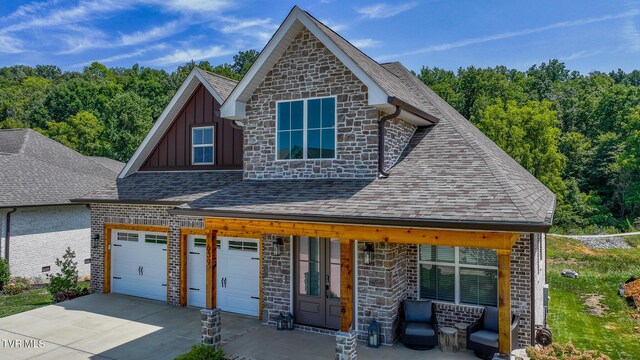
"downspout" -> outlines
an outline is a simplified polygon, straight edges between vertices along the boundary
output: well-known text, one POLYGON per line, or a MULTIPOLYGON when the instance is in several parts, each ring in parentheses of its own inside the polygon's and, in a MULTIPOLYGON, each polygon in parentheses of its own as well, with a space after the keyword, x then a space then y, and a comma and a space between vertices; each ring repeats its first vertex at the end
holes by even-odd
POLYGON ((396 111, 392 114, 386 115, 381 118, 378 123, 378 132, 379 136, 378 147, 378 168, 379 176, 385 178, 389 176, 389 173, 384 170, 384 164, 385 134, 385 126, 386 122, 395 118, 400 114, 401 110, 400 106, 396 106, 396 111))
MULTIPOLYGON (((535 345, 536 310, 536 306, 535 299, 536 301, 535 290, 535 262, 538 256, 534 250, 535 248, 535 234, 530 232, 530 266, 531 280, 530 293, 531 299, 530 303, 531 309, 531 327, 530 332, 531 340, 531 344, 535 345)), ((539 248, 538 251, 542 251, 539 248)))
POLYGON ((10 240, 11 217, 11 214, 15 212, 18 209, 14 207, 11 211, 7 212, 6 217, 5 239, 5 258, 7 262, 9 262, 10 240))

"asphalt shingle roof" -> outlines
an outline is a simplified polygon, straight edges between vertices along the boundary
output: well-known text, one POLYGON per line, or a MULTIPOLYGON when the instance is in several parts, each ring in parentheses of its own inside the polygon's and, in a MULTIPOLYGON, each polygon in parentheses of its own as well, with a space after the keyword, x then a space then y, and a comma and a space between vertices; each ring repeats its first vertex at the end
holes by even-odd
POLYGON ((205 70, 198 68, 196 68, 200 73, 209 83, 220 96, 225 101, 237 84, 237 81, 233 80, 205 70))
MULTIPOLYGON (((0 207, 26 206, 60 204, 70 203, 71 199, 106 185, 115 179, 119 170, 115 172, 113 162, 108 168, 90 157, 84 156, 30 129, 17 129, 15 130, 0 130, 0 188, 0 207)), ((119 162, 120 169, 125 165, 119 162)))

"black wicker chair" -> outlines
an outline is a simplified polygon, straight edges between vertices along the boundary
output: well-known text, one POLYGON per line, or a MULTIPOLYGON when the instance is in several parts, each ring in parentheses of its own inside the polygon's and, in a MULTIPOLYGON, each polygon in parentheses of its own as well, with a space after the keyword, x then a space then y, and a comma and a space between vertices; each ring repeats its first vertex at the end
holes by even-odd
MULTIPOLYGON (((498 323, 498 309, 495 307, 485 307, 481 317, 474 323, 467 327, 467 349, 474 351, 475 355, 480 358, 487 359, 491 359, 494 354, 498 352, 498 340, 499 336, 498 323)), ((517 339, 519 320, 519 316, 512 314, 511 329, 512 348, 517 348, 517 339)))
POLYGON ((418 350, 426 350, 435 347, 438 343, 438 326, 435 311, 435 307, 432 301, 419 301, 405 300, 402 305, 401 319, 400 340, 406 347, 418 350))

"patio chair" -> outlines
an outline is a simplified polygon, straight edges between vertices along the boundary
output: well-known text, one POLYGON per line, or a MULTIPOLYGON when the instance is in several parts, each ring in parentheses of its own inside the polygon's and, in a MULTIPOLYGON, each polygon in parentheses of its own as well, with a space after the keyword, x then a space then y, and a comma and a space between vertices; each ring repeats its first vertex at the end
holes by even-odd
POLYGON ((438 342, 438 326, 435 311, 435 306, 432 301, 419 301, 405 300, 402 305, 400 336, 400 341, 408 348, 419 350, 425 350, 430 349, 436 346, 438 342))
MULTIPOLYGON (((476 322, 467 327, 467 349, 472 350, 477 357, 485 359, 491 359, 494 354, 498 352, 499 324, 497 307, 485 307, 481 316, 476 322)), ((512 348, 517 348, 517 340, 519 320, 519 316, 512 314, 511 331, 512 348)))

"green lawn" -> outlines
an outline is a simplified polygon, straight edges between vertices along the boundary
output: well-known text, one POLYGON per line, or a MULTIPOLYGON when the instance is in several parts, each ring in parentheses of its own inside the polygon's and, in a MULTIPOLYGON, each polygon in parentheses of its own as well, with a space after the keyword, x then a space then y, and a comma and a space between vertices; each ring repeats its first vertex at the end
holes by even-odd
POLYGON ((15 295, 0 295, 0 317, 4 317, 30 310, 54 303, 51 296, 45 287, 40 289, 34 289, 15 295))
POLYGON ((633 275, 640 276, 640 236, 629 242, 635 245, 635 249, 593 250, 576 241, 564 238, 555 238, 548 236, 548 282, 550 286, 550 305, 548 321, 554 335, 554 341, 562 343, 572 341, 577 348, 600 350, 614 359, 640 359, 640 321, 629 317, 632 310, 625 300, 617 295, 618 285, 633 275), (602 317, 589 314, 585 299, 589 293, 603 296, 601 302, 605 307, 602 317), (566 278, 558 275, 565 267, 580 273, 580 278, 575 279, 566 278))

